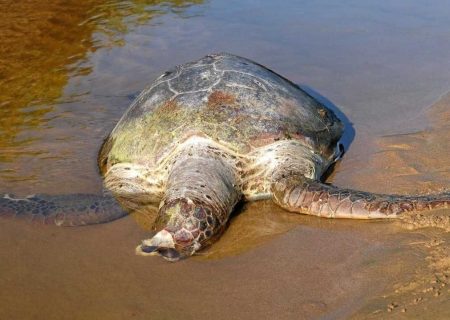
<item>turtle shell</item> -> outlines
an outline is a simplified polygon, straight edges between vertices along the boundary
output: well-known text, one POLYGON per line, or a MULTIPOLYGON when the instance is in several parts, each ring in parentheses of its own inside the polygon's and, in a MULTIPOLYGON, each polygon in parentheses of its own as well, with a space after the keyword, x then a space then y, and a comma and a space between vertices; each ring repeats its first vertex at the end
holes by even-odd
POLYGON ((140 94, 125 113, 106 141, 100 153, 99 161, 104 164, 108 163, 127 162, 143 164, 151 167, 167 156, 176 145, 195 135, 207 137, 221 144, 239 154, 246 154, 255 149, 283 139, 295 139, 307 146, 315 153, 328 158, 335 150, 336 143, 342 135, 343 125, 332 112, 309 95, 297 85, 259 64, 247 59, 229 54, 222 53, 208 55, 197 61, 178 66, 164 73, 140 94))

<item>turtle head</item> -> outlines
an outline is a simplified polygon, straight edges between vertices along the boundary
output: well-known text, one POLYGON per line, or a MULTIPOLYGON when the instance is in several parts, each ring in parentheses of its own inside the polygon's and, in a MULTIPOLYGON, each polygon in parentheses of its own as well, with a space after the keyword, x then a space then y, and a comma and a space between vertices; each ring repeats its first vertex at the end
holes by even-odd
POLYGON ((212 237, 219 235, 220 225, 218 219, 214 216, 213 211, 204 204, 196 204, 191 200, 187 198, 181 198, 164 204, 160 209, 156 225, 160 231, 155 234, 151 239, 143 240, 141 245, 136 248, 136 253, 140 255, 159 255, 169 261, 177 261, 185 257, 189 257, 209 243, 212 237))

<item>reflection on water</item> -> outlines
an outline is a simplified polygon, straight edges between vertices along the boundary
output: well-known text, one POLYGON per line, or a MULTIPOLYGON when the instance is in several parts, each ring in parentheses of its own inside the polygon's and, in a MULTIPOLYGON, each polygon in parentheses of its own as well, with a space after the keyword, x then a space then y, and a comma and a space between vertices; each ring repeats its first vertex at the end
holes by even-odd
POLYGON ((0 162, 12 161, 21 151, 24 145, 32 143, 33 139, 20 137, 21 131, 46 126, 51 118, 44 116, 53 109, 52 105, 63 94, 63 90, 70 77, 89 74, 92 70, 92 66, 82 64, 90 54, 100 48, 124 45, 124 36, 140 25, 149 24, 152 18, 168 12, 183 13, 183 8, 203 1, 182 1, 178 0, 166 1, 151 0, 143 1, 113 1, 90 0, 86 1, 9 1, 2 5, 0 16, 0 85, 2 89, 0 93, 0 149, 8 151, 0 153, 0 162))
POLYGON ((92 53, 100 49, 125 45, 124 37, 140 25, 151 25, 153 19, 164 14, 171 13, 183 18, 190 16, 183 14, 189 6, 202 3, 202 0, 186 1, 179 0, 163 1, 159 0, 115 1, 89 0, 87 1, 8 1, 2 3, 0 19, 0 163, 8 163, 8 167, 0 167, 1 178, 9 182, 33 180, 39 180, 33 172, 27 174, 25 169, 17 175, 11 167, 11 163, 25 157, 25 162, 37 157, 41 159, 56 159, 60 156, 47 145, 45 139, 61 139, 62 132, 52 120, 62 117, 71 117, 60 110, 52 113, 58 103, 69 103, 75 100, 77 95, 84 94, 79 92, 63 98, 65 87, 71 78, 86 76, 92 72, 93 65, 88 61, 92 53), (47 132, 53 128, 52 134, 46 136, 42 132, 47 132))

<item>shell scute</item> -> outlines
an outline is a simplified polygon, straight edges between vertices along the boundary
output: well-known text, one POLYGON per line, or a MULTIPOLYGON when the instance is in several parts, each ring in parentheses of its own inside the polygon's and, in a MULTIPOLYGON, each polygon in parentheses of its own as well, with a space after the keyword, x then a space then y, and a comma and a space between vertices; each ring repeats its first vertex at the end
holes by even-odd
POLYGON ((170 81, 171 88, 177 93, 181 94, 190 92, 195 91, 207 90, 212 88, 221 78, 222 72, 214 70, 213 65, 202 65, 198 66, 193 66, 188 68, 180 67, 180 74, 175 78, 170 81))
POLYGON ((207 56, 197 61, 179 66, 163 74, 148 88, 141 93, 110 135, 109 156, 117 161, 144 162, 151 167, 167 155, 179 143, 194 132, 224 144, 236 153, 245 154, 259 147, 270 144, 276 141, 294 139, 299 141, 316 153, 328 157, 335 150, 336 144, 342 133, 343 126, 333 113, 291 82, 268 69, 247 59, 228 54, 216 54, 207 56))

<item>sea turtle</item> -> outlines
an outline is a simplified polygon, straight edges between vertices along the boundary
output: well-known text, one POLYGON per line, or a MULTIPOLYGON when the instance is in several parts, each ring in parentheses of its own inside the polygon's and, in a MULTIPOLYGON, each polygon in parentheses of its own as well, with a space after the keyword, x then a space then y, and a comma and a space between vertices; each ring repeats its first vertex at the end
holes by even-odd
POLYGON ((178 66, 164 73, 138 96, 106 139, 99 153, 98 162, 106 188, 114 196, 76 195, 57 196, 41 195, 20 199, 5 195, 0 199, 0 213, 29 217, 58 225, 79 225, 105 222, 124 216, 126 211, 145 212, 159 203, 159 209, 155 223, 155 235, 138 246, 136 252, 143 255, 160 255, 171 261, 190 256, 217 238, 223 231, 234 207, 240 201, 272 198, 275 203, 289 211, 329 218, 395 218, 401 213, 449 206, 450 193, 426 196, 383 195, 338 188, 321 182, 322 175, 344 152, 339 142, 343 132, 343 124, 334 113, 295 84, 261 65, 247 59, 229 54, 209 54, 197 61, 178 66))

